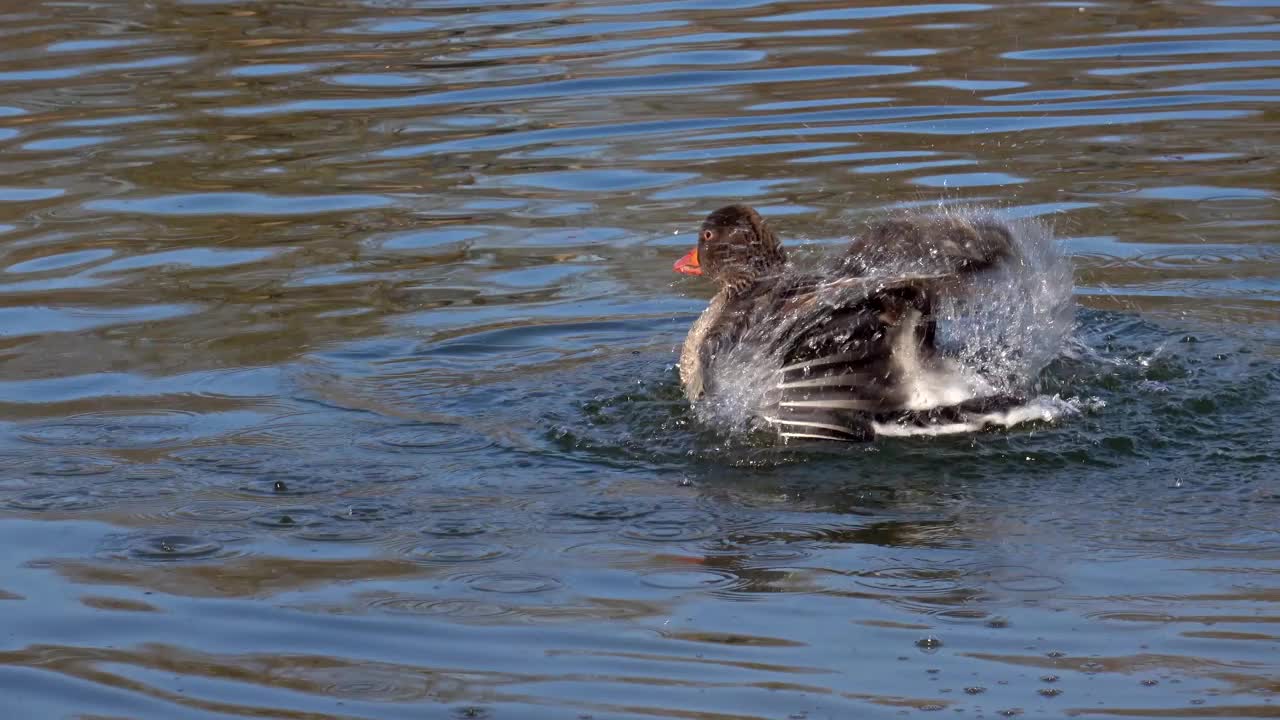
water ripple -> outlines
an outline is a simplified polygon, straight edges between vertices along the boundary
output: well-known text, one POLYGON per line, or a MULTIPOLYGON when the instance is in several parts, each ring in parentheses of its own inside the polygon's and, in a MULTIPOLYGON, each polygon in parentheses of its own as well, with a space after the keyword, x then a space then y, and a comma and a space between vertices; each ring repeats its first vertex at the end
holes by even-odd
POLYGON ((418 1, 36 3, 0 11, 0 533, 6 703, 32 717, 384 717, 416 711, 462 717, 875 717, 946 710, 967 716, 1076 714, 1266 716, 1275 687, 1276 509, 1280 193, 1272 132, 1280 95, 1280 19, 1275 0, 870 4, 826 0, 418 1), (1078 308, 1071 344, 1038 378, 1037 394, 1065 410, 1059 421, 970 436, 893 439, 855 447, 788 448, 698 422, 679 388, 676 351, 713 287, 670 272, 711 208, 750 201, 768 217, 797 263, 816 263, 886 212, 977 203, 1051 224, 1074 263, 1078 308))
POLYGON ((189 424, 193 421, 193 413, 175 412, 135 414, 116 411, 73 416, 63 421, 30 426, 19 434, 29 442, 46 445, 72 447, 80 446, 121 448, 162 447, 180 443, 190 436, 189 424))
POLYGON ((415 108, 442 105, 460 105, 560 97, 564 95, 606 97, 626 94, 659 93, 677 87, 691 90, 704 87, 721 87, 775 82, 835 80, 909 73, 917 70, 913 65, 844 65, 755 70, 680 72, 618 78, 594 78, 548 82, 498 88, 481 88, 440 92, 400 97, 364 98, 357 104, 347 100, 305 100, 261 106, 233 108, 217 111, 221 116, 240 117, 296 113, 415 108))

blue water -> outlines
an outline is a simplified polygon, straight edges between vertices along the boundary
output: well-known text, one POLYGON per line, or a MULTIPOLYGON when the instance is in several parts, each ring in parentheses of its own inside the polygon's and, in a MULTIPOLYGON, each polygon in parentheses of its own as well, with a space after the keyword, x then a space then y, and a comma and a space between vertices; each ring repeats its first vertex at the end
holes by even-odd
POLYGON ((381 2, 256 3, 236 1, 149 4, 39 2, 0 10, 0 688, 13 718, 520 718, 870 718, 944 714, 966 717, 1280 717, 1280 472, 1280 199, 1274 143, 1280 84, 1280 7, 1273 2, 846 5, 814 1, 381 2), (967 435, 800 448, 726 434, 689 412, 674 370, 677 348, 712 289, 670 272, 707 212, 729 202, 753 203, 802 254, 835 250, 872 217, 903 208, 974 202, 1050 223, 1075 269, 1076 331, 1037 380, 1037 392, 1071 409, 1053 420, 967 435))

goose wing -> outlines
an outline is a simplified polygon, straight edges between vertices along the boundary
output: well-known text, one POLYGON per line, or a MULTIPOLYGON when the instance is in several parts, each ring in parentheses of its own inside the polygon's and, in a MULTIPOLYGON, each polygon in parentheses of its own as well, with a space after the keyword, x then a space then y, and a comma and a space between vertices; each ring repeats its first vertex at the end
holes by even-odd
POLYGON ((931 285, 944 276, 920 275, 889 279, 855 278, 838 280, 796 289, 781 307, 782 317, 790 319, 775 345, 782 362, 768 419, 784 437, 847 440, 869 439, 871 417, 902 409, 907 401, 910 377, 933 353, 933 320, 931 316, 931 285))

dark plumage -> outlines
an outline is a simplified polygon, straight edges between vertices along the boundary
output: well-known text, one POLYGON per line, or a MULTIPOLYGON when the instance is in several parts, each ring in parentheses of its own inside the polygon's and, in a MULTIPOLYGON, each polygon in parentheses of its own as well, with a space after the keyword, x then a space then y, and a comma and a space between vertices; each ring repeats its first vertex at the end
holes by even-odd
POLYGON ((954 276, 985 270, 1010 257, 1013 251, 1012 237, 1008 228, 990 220, 971 220, 958 216, 937 216, 893 218, 875 223, 865 233, 850 244, 844 264, 846 272, 860 276, 875 272, 882 274, 898 272, 930 273, 954 276))
POLYGON ((717 387, 719 363, 733 352, 767 357, 776 367, 776 381, 759 404, 761 415, 787 437, 811 437, 844 440, 868 439, 873 421, 939 422, 965 410, 989 408, 995 400, 972 401, 965 407, 914 409, 911 402, 913 379, 936 360, 933 308, 939 296, 973 273, 991 268, 1013 255, 1010 230, 992 222, 973 223, 956 217, 902 218, 879 222, 852 243, 831 277, 800 275, 788 269, 784 250, 774 231, 756 211, 745 205, 729 205, 710 214, 700 228, 698 246, 674 265, 679 273, 704 275, 719 285, 719 291, 689 331, 678 365, 687 397, 694 402, 724 390, 717 387))

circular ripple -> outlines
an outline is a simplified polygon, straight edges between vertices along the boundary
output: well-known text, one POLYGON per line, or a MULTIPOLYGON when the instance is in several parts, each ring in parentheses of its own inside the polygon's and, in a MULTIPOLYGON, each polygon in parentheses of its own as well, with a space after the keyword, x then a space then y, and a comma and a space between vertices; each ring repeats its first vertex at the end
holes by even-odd
POLYGON ((201 501, 191 503, 175 508, 171 513, 174 517, 189 520, 203 522, 236 522, 250 519, 261 510, 261 506, 253 503, 224 501, 201 501))
POLYGON ((31 468, 32 474, 42 476, 75 477, 93 476, 109 473, 118 467, 117 463, 102 458, 71 456, 63 456, 44 461, 31 468))
POLYGON ((180 477, 180 473, 171 468, 154 465, 128 465, 117 471, 115 475, 120 481, 136 481, 141 482, 164 483, 173 481, 180 477))
POLYGON ((403 516, 410 514, 412 510, 403 504, 397 504, 389 501, 371 500, 361 500, 338 508, 331 513, 331 517, 344 521, 376 522, 403 516))
POLYGON ((585 559, 596 565, 603 565, 615 569, 632 568, 645 569, 650 568, 653 560, 652 553, 629 543, 610 541, 591 541, 561 547, 560 552, 572 557, 585 559))
POLYGON ((390 465, 372 465, 351 471, 361 483, 400 483, 417 479, 423 476, 423 472, 410 466, 390 465))
POLYGON ((318 542, 364 542, 376 539, 382 536, 373 526, 364 524, 322 522, 310 526, 291 536, 304 540, 318 542))
POLYGON ((657 571, 645 574, 640 577, 640 582, 651 587, 664 589, 687 590, 702 590, 722 588, 735 584, 738 580, 736 575, 727 571, 709 569, 691 570, 673 570, 657 571))
POLYGON ((470 541, 449 541, 425 545, 418 545, 409 548, 403 552, 409 559, 416 562, 450 564, 478 562, 485 562, 508 556, 512 549, 500 545, 470 541))
POLYGON ((336 680, 324 686, 321 691, 325 697, 341 698, 350 701, 368 701, 382 703, 402 703, 429 698, 434 693, 421 683, 414 683, 415 677, 408 673, 399 673, 394 670, 383 670, 365 668, 353 673, 354 667, 335 667, 322 672, 308 671, 307 678, 312 681, 332 676, 336 680))
POLYGON ((1191 544, 1198 554, 1222 554, 1247 556, 1259 554, 1273 553, 1280 549, 1280 533, 1272 532, 1260 532, 1256 533, 1244 534, 1233 538, 1224 538, 1220 540, 1208 540, 1198 541, 1191 544))
POLYGON ((609 524, 596 520, 590 520, 579 518, 553 518, 547 523, 539 527, 539 531, 547 534, 570 535, 602 533, 613 528, 609 524))
POLYGON ((523 594, 544 592, 556 589, 561 586, 561 582, 552 577, 530 573, 496 573, 472 576, 466 580, 466 585, 476 591, 510 594, 523 594))
POLYGON ((232 445, 194 448, 177 452, 171 455, 174 461, 181 465, 201 468, 209 471, 228 474, 264 474, 292 464, 293 456, 277 451, 232 445))
POLYGON ((139 413, 123 411, 107 411, 73 416, 65 421, 27 426, 19 435, 24 441, 51 446, 64 446, 99 447, 117 449, 148 448, 162 447, 179 443, 190 437, 191 413, 174 411, 139 413))
POLYGON ((761 564, 770 564, 782 562, 790 562, 807 558, 812 554, 810 550, 801 547, 783 546, 765 546, 749 549, 744 555, 744 561, 758 567, 761 564))
POLYGON ((718 529, 715 518, 705 512, 669 510, 653 514, 629 525, 621 531, 622 535, 630 539, 659 542, 676 542, 698 540, 712 536, 718 529))
POLYGON ((422 533, 442 537, 466 537, 484 534, 496 531, 500 528, 493 523, 482 518, 462 516, 436 518, 421 529, 422 533))
POLYGON ((419 503, 418 507, 425 512, 438 513, 461 512, 473 512, 480 509, 491 508, 499 503, 499 499, 491 496, 460 496, 456 497, 443 497, 431 498, 419 503))
POLYGON ((973 573, 971 577, 984 579, 993 582, 996 586, 1006 590, 1017 592, 1045 592, 1060 589, 1065 584, 1062 580, 1036 572, 1034 569, 1017 566, 999 566, 986 569, 980 572, 973 573))
POLYGON ((1208 197, 1196 202, 1197 211, 1211 217, 1233 220, 1239 219, 1242 215, 1257 214, 1270 211, 1278 201, 1275 197, 1260 197, 1252 195, 1237 195, 1225 194, 1218 196, 1208 197))
POLYGON ((958 587, 959 574, 954 571, 941 571, 907 567, 893 567, 860 573, 856 584, 875 589, 896 592, 923 593, 942 593, 951 591, 958 587))
POLYGON ((156 535, 132 538, 126 543, 125 554, 130 558, 149 561, 178 561, 209 558, 222 552, 224 545, 214 540, 184 535, 156 535))
POLYGON ((440 615, 464 618, 472 618, 493 617, 511 613, 509 609, 499 605, 477 601, 398 596, 387 598, 381 598, 370 603, 368 607, 379 611, 397 614, 428 615, 440 615))
POLYGON ((478 435, 462 427, 438 423, 419 424, 394 427, 376 432, 358 443, 362 447, 383 452, 445 454, 476 452, 489 448, 493 443, 489 438, 478 435))
POLYGON ((1131 194, 1139 191, 1139 187, 1136 183, 1122 181, 1092 181, 1076 183, 1065 190, 1068 194, 1085 197, 1105 197, 1131 194))
POLYGON ((235 436, 239 441, 262 445, 314 447, 321 446, 331 449, 344 447, 351 444, 351 428, 344 426, 338 426, 319 423, 278 423, 278 424, 255 427, 247 429, 235 436))
POLYGON ((276 530, 297 530, 327 523, 328 519, 313 508, 305 507, 290 507, 286 508, 274 508, 268 511, 257 514, 250 519, 253 524, 276 530))
POLYGON ((92 487, 91 492, 96 496, 111 500, 144 500, 162 497, 171 496, 177 493, 177 488, 169 485, 161 485, 149 480, 121 479, 97 484, 92 487))
POLYGON ((996 581, 997 586, 1006 590, 1020 592, 1050 592, 1061 588, 1065 585, 1062 580, 1050 576, 1030 574, 1025 576, 1010 578, 1002 578, 996 581))
POLYGON ((588 520, 609 521, 632 519, 642 517, 654 513, 657 509, 653 504, 643 502, 600 499, 586 502, 560 510, 557 514, 566 517, 588 520))
POLYGON ((97 496, 111 500, 131 501, 151 499, 175 495, 178 491, 177 482, 179 474, 171 468, 149 465, 128 465, 113 472, 109 478, 92 486, 92 492, 97 496))
POLYGON ((84 488, 73 488, 62 490, 29 492, 12 499, 6 503, 9 507, 21 510, 40 512, 61 512, 80 511, 102 507, 106 504, 101 498, 95 497, 91 490, 84 488))

